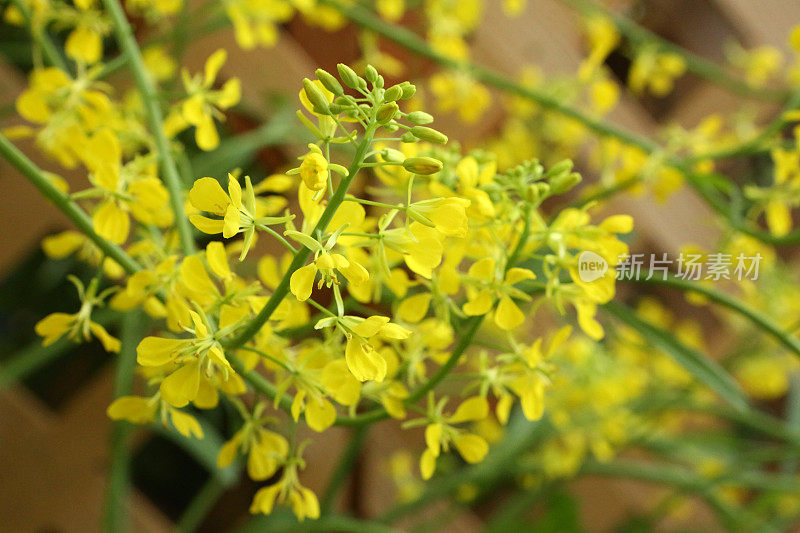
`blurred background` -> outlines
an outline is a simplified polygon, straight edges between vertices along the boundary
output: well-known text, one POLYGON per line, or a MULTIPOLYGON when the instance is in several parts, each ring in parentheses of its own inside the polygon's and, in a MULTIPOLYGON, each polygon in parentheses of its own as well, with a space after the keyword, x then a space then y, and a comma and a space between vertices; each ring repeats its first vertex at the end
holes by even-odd
MULTIPOLYGON (((43 352, 32 328, 47 313, 77 307, 65 276, 84 267, 72 259, 46 261, 39 245, 43 236, 70 227, 64 218, 4 162, 0 163, 0 363, 22 382, 0 381, 0 531, 81 532, 97 530, 101 521, 111 427, 105 413, 112 391, 112 365, 100 346, 59 343, 59 350, 43 352)), ((251 175, 265 175, 285 169, 304 141, 293 113, 301 80, 319 66, 333 72, 337 62, 352 63, 359 59, 358 32, 352 25, 331 33, 296 18, 281 28, 276 47, 231 53, 220 77, 240 77, 246 105, 231 111, 224 127, 236 135, 234 141, 224 140, 219 150, 193 158, 195 176, 216 175, 229 167, 226 158, 247 156, 251 175)), ((206 466, 218 442, 205 446, 153 432, 135 432, 132 471, 134 489, 129 506, 135 531, 158 532, 170 530, 198 493, 219 498, 200 526, 200 531, 222 531, 244 526, 255 483, 209 472, 206 466)), ((800 3, 796 0, 651 0, 605 2, 608 6, 625 12, 651 31, 703 57, 723 62, 726 43, 737 42, 746 47, 771 45, 787 52, 787 34, 800 19, 800 3)), ((574 74, 584 54, 585 44, 576 13, 557 0, 529 0, 522 17, 508 18, 497 1, 489 0, 470 42, 474 61, 515 77, 523 66, 534 65, 547 75, 574 74)), ((616 198, 608 211, 632 213, 636 221, 635 252, 676 254, 685 242, 711 246, 719 236, 707 208, 687 191, 681 191, 662 204, 648 196, 616 198)), ((689 130, 710 113, 734 113, 742 103, 729 93, 686 74, 667 98, 637 97, 624 90, 621 103, 608 119, 650 137, 664 125, 676 123, 689 130)), ((535 531, 605 531, 657 497, 660 489, 634 482, 587 477, 575 482, 576 501, 566 497, 558 504, 562 517, 547 530, 547 520, 535 531)), ((373 429, 339 506, 369 517, 387 508, 397 493, 388 458, 401 442, 418 449, 419 434, 402 431, 397 424, 383 423, 373 429)), ((30 63, 27 34, 19 28, 0 24, 0 111, 3 127, 15 124, 14 101, 24 87, 30 63)), ((456 113, 437 113, 437 127, 467 148, 500 132, 506 112, 501 95, 492 91, 492 104, 478 121, 465 125, 456 113)), ((309 448, 304 482, 315 490, 324 485, 345 442, 346 431, 338 428, 326 432, 326 445, 309 448)), ((232 30, 225 28, 190 43, 185 56, 189 71, 199 71, 208 55, 218 48, 236 49, 232 30)), ((449 523, 437 528, 444 531, 480 531, 482 520, 503 497, 498 492, 498 500, 469 510, 455 506, 449 523)), ((379 42, 379 48, 407 66, 401 79, 422 80, 438 68, 391 43, 379 42)), ((712 531, 715 523, 698 506, 677 514, 668 523, 712 531)), ((691 308, 684 313, 710 326, 707 342, 712 353, 725 347, 726 337, 703 311, 691 308)), ((622 54, 612 54, 606 63, 620 80, 625 80, 630 65, 622 54)), ((44 169, 53 167, 26 141, 18 145, 44 169)), ((421 21, 411 9, 400 23, 414 30, 421 21)), ((677 313, 683 314, 681 296, 663 294, 677 313)), ((63 177, 75 186, 85 183, 85 176, 78 173, 63 177)), ((121 91, 129 78, 119 74, 110 82, 121 91)), ((222 406, 210 415, 224 425, 227 414, 222 406)), ((598 179, 589 173, 583 176, 588 183, 598 179)))

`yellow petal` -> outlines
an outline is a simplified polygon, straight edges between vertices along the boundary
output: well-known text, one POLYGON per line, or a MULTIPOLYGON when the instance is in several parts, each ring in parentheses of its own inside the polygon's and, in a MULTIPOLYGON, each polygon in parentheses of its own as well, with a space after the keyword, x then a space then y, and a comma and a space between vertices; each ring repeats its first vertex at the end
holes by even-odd
POLYGON ((313 285, 317 272, 317 266, 311 263, 295 271, 290 278, 290 289, 292 293, 298 300, 303 301, 307 300, 310 296, 312 291, 313 285))
POLYGON ((212 241, 206 248, 206 258, 209 266, 214 273, 221 278, 226 279, 230 278, 232 274, 229 267, 227 255, 223 243, 216 241, 212 241))
POLYGON ((476 463, 482 461, 488 452, 489 447, 485 439, 475 434, 466 433, 458 435, 454 439, 454 443, 456 448, 465 461, 469 463, 476 463))
POLYGON ((497 326, 504 330, 510 330, 516 328, 524 322, 525 318, 524 314, 508 295, 504 295, 499 302, 494 316, 494 320, 497 326))
POLYGON ((225 221, 222 219, 213 219, 202 216, 203 215, 192 214, 189 218, 191 223, 199 230, 207 234, 218 234, 223 232, 225 221))
POLYGON ((422 320, 428 313, 431 297, 431 293, 422 293, 410 297, 402 301, 397 310, 397 317, 407 322, 416 323, 422 320))
POLYGON ((135 424, 145 424, 153 421, 155 417, 157 403, 148 401, 150 399, 134 396, 123 396, 113 401, 106 411, 108 416, 113 420, 126 420, 135 424))
POLYGON ((164 400, 171 405, 175 407, 182 407, 194 400, 198 393, 200 380, 200 370, 198 361, 194 360, 185 364, 173 372, 163 380, 160 386, 160 391, 164 400))
POLYGON ((196 126, 195 139, 199 148, 205 151, 210 151, 216 149, 219 144, 219 135, 212 117, 206 114, 201 121, 196 126))
POLYGON ((460 404, 453 416, 448 419, 448 423, 455 424, 470 421, 476 421, 484 419, 488 416, 489 412, 488 402, 484 397, 476 396, 467 399, 460 404))
POLYGON ((144 338, 139 344, 137 348, 137 362, 143 366, 160 366, 170 362, 177 356, 179 351, 186 345, 186 341, 181 339, 170 339, 150 336, 144 338))
POLYGON ((127 212, 121 209, 112 201, 106 201, 96 210, 93 216, 93 225, 96 232, 103 237, 118 245, 123 244, 127 239, 130 228, 130 220, 127 212))
POLYGON ((356 379, 363 382, 368 380, 381 381, 385 378, 387 370, 387 365, 384 358, 368 344, 364 344, 360 340, 352 339, 347 342, 345 353, 345 358, 349 369, 356 379))
POLYGON ((471 299, 465 304, 463 305, 462 309, 464 313, 470 316, 477 316, 485 314, 491 309, 493 302, 492 294, 491 291, 484 290, 471 299))
POLYGON ((334 424, 336 417, 336 412, 334 406, 328 401, 324 399, 316 399, 312 398, 306 406, 305 411, 305 418, 310 428, 320 433, 334 424))
POLYGON ((192 416, 175 409, 171 409, 169 410, 172 422, 179 433, 188 438, 194 437, 200 439, 204 438, 202 428, 197 420, 192 416))

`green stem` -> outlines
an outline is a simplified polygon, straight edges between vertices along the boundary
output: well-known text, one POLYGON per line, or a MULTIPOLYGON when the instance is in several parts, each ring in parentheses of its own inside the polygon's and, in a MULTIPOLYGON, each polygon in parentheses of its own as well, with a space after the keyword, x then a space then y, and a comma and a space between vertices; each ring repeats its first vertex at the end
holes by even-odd
MULTIPOLYGON (((129 482, 129 463, 130 453, 128 439, 132 426, 126 421, 116 421, 113 425, 111 441, 111 460, 103 521, 103 530, 110 533, 115 533, 128 530, 125 505, 127 498, 127 489, 129 482)), ((114 399, 131 394, 136 364, 136 347, 143 334, 147 324, 146 315, 140 311, 130 311, 123 316, 121 342, 121 348, 118 358, 114 389, 114 399)))
POLYGON ((0 132, 0 154, 31 182, 49 200, 69 218, 76 226, 86 236, 101 250, 103 254, 117 262, 129 273, 134 273, 141 268, 122 248, 106 240, 95 232, 91 218, 66 194, 54 186, 44 173, 6 138, 0 132))
POLYGON ((175 533, 190 533, 196 531, 201 524, 208 513, 226 490, 226 487, 219 479, 212 475, 201 488, 199 492, 195 495, 190 504, 178 521, 175 529, 175 533))
MULTIPOLYGON (((254 336, 270 318, 272 314, 288 293, 291 275, 306 263, 311 254, 311 250, 304 246, 295 256, 288 269, 268 301, 256 317, 255 316, 239 335, 233 339, 225 343, 225 348, 232 351, 242 346, 254 336)), ((324 233, 330 221, 344 199, 346 192, 355 176, 361 168, 366 153, 370 147, 375 129, 375 124, 367 129, 348 170, 348 175, 342 178, 340 183, 322 214, 312 233, 324 233)))
POLYGON ((666 52, 678 55, 684 60, 689 71, 716 84, 737 95, 754 99, 775 102, 781 102, 787 99, 789 95, 788 90, 753 87, 743 80, 733 76, 717 64, 693 53, 655 34, 628 18, 592 1, 586 0, 559 0, 564 3, 587 15, 600 14, 610 19, 614 24, 620 33, 633 42, 639 43, 643 42, 652 43, 662 52, 666 52))
POLYGON ((336 497, 347 479, 351 474, 353 467, 360 455, 369 426, 361 426, 353 429, 350 439, 346 449, 340 457, 337 466, 333 472, 320 502, 321 514, 327 516, 331 511, 335 502, 336 497))
POLYGON ((119 46, 126 57, 132 72, 144 106, 150 129, 154 139, 164 181, 170 195, 170 201, 184 254, 189 255, 195 252, 195 245, 190 224, 183 207, 184 197, 181 179, 164 130, 162 113, 159 104, 159 98, 153 81, 145 66, 140 50, 119 0, 101 0, 111 17, 119 46))
POLYGON ((33 23, 33 15, 28 5, 22 0, 12 0, 12 2, 20 13, 24 21, 28 26, 34 40, 41 48, 49 63, 66 73, 69 74, 70 70, 64 58, 53 42, 49 35, 45 32, 45 28, 36 28, 33 23))
POLYGON ((750 308, 736 299, 726 294, 693 282, 684 280, 670 276, 663 278, 654 276, 650 280, 640 277, 630 280, 635 282, 662 285, 686 291, 696 292, 705 296, 711 300, 740 314, 749 320, 758 327, 775 338, 779 342, 800 358, 800 340, 786 332, 768 316, 750 308))

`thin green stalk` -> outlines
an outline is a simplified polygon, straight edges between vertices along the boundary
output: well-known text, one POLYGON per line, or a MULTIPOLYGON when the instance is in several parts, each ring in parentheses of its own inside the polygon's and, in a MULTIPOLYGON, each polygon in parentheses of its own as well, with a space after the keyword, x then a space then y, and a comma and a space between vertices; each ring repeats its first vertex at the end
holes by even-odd
MULTIPOLYGON (((306 263, 311 254, 311 250, 304 246, 295 256, 287 271, 269 299, 257 316, 252 319, 238 336, 225 343, 225 349, 232 351, 242 346, 256 334, 270 318, 272 314, 288 293, 291 275, 306 263)), ((370 146, 375 129, 374 125, 367 129, 361 142, 348 169, 348 175, 343 178, 328 203, 313 231, 312 234, 323 234, 334 214, 341 204, 352 181, 361 168, 366 153, 370 146)))
POLYGON ((164 132, 162 111, 159 106, 159 98, 153 81, 145 66, 140 50, 119 0, 101 0, 112 19, 117 41, 131 69, 144 106, 150 129, 153 136, 165 184, 170 194, 170 201, 184 254, 189 255, 195 251, 195 245, 191 227, 184 210, 184 193, 179 172, 171 152, 170 144, 164 132))
MULTIPOLYGON (((789 391, 786 401, 786 424, 790 430, 800 434, 800 371, 795 370, 789 377, 789 391)), ((800 455, 795 451, 792 455, 781 463, 781 471, 785 473, 795 472, 800 464, 800 455)))
POLYGON ((789 91, 781 89, 753 87, 744 80, 732 75, 719 65, 693 53, 659 36, 638 24, 629 18, 590 0, 559 0, 585 14, 600 14, 611 19, 620 33, 635 43, 650 43, 654 45, 662 52, 666 52, 678 55, 684 60, 689 71, 716 84, 733 93, 748 98, 773 102, 782 102, 789 96, 789 91))
POLYGON ((33 15, 28 5, 22 0, 11 0, 20 13, 24 21, 28 26, 35 42, 41 47, 42 51, 50 64, 69 74, 70 70, 64 58, 44 28, 35 28, 33 21, 33 15))
MULTIPOLYGON (((111 462, 109 471, 105 510, 103 518, 103 530, 110 533, 116 533, 128 530, 125 504, 127 500, 127 491, 129 483, 129 464, 130 454, 128 438, 133 427, 126 421, 116 421, 113 425, 111 441, 111 462)), ((120 353, 118 357, 114 389, 114 399, 131 394, 136 363, 136 347, 143 334, 147 324, 146 315, 140 311, 132 311, 123 315, 120 353)))
POLYGON ((129 273, 134 273, 142 268, 118 246, 106 240, 95 232, 91 218, 67 195, 54 186, 44 173, 5 137, 0 132, 0 154, 31 182, 39 191, 69 218, 83 234, 87 236, 104 254, 117 262, 129 273))
POLYGON ((686 291, 696 292, 705 296, 711 300, 740 314, 749 320, 758 327, 775 338, 780 343, 800 358, 800 340, 787 333, 769 317, 756 310, 750 308, 736 299, 726 294, 693 282, 670 276, 663 278, 655 276, 648 280, 641 276, 631 280, 636 282, 662 285, 686 291))
POLYGON ((351 474, 354 465, 358 459, 362 449, 369 427, 370 426, 361 426, 353 429, 347 447, 340 457, 337 465, 331 476, 327 486, 320 501, 321 515, 326 515, 330 514, 338 494, 347 479, 351 474))
POLYGON ((174 531, 177 533, 190 533, 196 531, 201 524, 208 513, 226 490, 226 486, 217 478, 212 474, 195 496, 179 520, 174 531))

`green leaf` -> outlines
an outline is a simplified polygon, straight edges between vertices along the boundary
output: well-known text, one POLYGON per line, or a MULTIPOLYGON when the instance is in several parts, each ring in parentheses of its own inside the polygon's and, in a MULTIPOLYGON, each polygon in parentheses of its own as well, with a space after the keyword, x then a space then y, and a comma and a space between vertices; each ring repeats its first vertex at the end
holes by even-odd
POLYGON ((733 378, 717 363, 705 355, 685 345, 669 332, 653 325, 639 318, 633 310, 615 302, 609 302, 603 307, 621 321, 633 328, 646 340, 656 347, 665 351, 679 364, 701 382, 707 385, 735 408, 742 412, 750 409, 746 396, 733 378))

